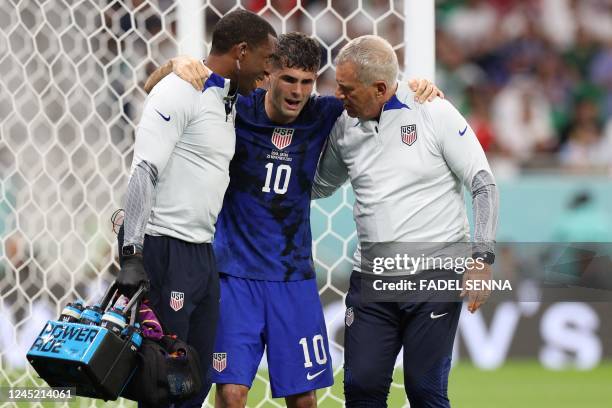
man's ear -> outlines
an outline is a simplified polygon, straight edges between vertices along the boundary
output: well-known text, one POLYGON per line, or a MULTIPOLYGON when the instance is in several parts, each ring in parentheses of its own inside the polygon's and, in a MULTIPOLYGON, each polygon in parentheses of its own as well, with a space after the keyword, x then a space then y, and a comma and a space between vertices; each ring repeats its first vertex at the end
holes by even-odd
POLYGON ((242 60, 244 57, 246 53, 247 47, 247 43, 243 41, 237 44, 235 44, 232 48, 232 53, 235 59, 242 60))
POLYGON ((383 81, 375 81, 373 84, 373 85, 376 89, 376 97, 382 97, 386 94, 387 90, 387 84, 383 81))
POLYGON ((239 58, 242 59, 243 59, 246 53, 247 47, 247 43, 245 42, 243 42, 239 44, 239 53, 240 51, 239 58))

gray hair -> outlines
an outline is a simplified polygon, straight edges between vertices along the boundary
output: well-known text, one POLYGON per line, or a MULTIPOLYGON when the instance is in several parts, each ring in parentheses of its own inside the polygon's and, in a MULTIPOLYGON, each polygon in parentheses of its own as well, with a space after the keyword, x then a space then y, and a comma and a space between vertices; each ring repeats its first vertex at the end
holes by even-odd
POLYGON ((358 80, 366 85, 369 85, 378 80, 384 81, 389 87, 394 85, 397 80, 399 68, 396 54, 391 45, 384 39, 378 36, 372 35, 365 35, 352 40, 341 49, 335 60, 336 65, 348 62, 354 63, 357 67, 357 76, 358 80))

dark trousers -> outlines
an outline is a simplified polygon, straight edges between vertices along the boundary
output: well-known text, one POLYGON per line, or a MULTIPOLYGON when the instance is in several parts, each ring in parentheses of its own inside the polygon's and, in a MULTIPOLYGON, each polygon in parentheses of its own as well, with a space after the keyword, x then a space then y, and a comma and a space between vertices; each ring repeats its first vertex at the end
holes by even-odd
POLYGON ((364 302, 361 295, 362 273, 352 272, 349 291, 346 299, 347 313, 345 332, 345 355, 344 388, 347 407, 386 407, 388 394, 396 358, 402 346, 404 347, 403 362, 405 390, 412 408, 446 408, 450 406, 447 394, 448 377, 451 363, 452 349, 461 309, 461 302, 437 301, 433 298, 426 302, 364 302))
MULTIPOLYGON (((150 281, 150 290, 147 297, 168 332, 175 334, 197 350, 200 358, 203 386, 199 395, 176 406, 185 407, 200 407, 211 389, 211 371, 212 357, 219 311, 219 300, 220 296, 219 281, 212 245, 207 243, 203 244, 196 244, 165 236, 146 236, 144 242, 143 255, 144 267, 150 281)), ((122 240, 122 229, 119 238, 120 244, 122 240)))

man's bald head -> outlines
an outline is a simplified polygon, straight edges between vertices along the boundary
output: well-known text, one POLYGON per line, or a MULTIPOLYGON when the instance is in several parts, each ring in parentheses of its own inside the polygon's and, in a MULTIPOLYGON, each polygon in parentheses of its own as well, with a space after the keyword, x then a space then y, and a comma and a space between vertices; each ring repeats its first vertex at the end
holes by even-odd
POLYGON ((399 68, 396 54, 391 45, 384 39, 378 36, 372 35, 365 35, 352 40, 343 47, 336 58, 336 66, 346 62, 352 62, 358 68, 357 73, 359 81, 366 85, 370 85, 376 81, 384 81, 388 87, 392 87, 396 82, 398 75, 399 68))

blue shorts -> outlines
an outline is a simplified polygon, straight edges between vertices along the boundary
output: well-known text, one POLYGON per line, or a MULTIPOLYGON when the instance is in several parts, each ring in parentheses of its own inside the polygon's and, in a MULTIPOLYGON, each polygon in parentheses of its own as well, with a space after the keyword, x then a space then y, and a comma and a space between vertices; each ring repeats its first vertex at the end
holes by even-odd
POLYGON ((250 387, 257 372, 263 353, 266 348, 272 394, 273 398, 284 397, 331 386, 333 382, 333 373, 323 312, 315 279, 288 282, 252 280, 221 274, 220 279, 221 295, 220 312, 213 358, 213 382, 223 384, 238 384, 250 387))

